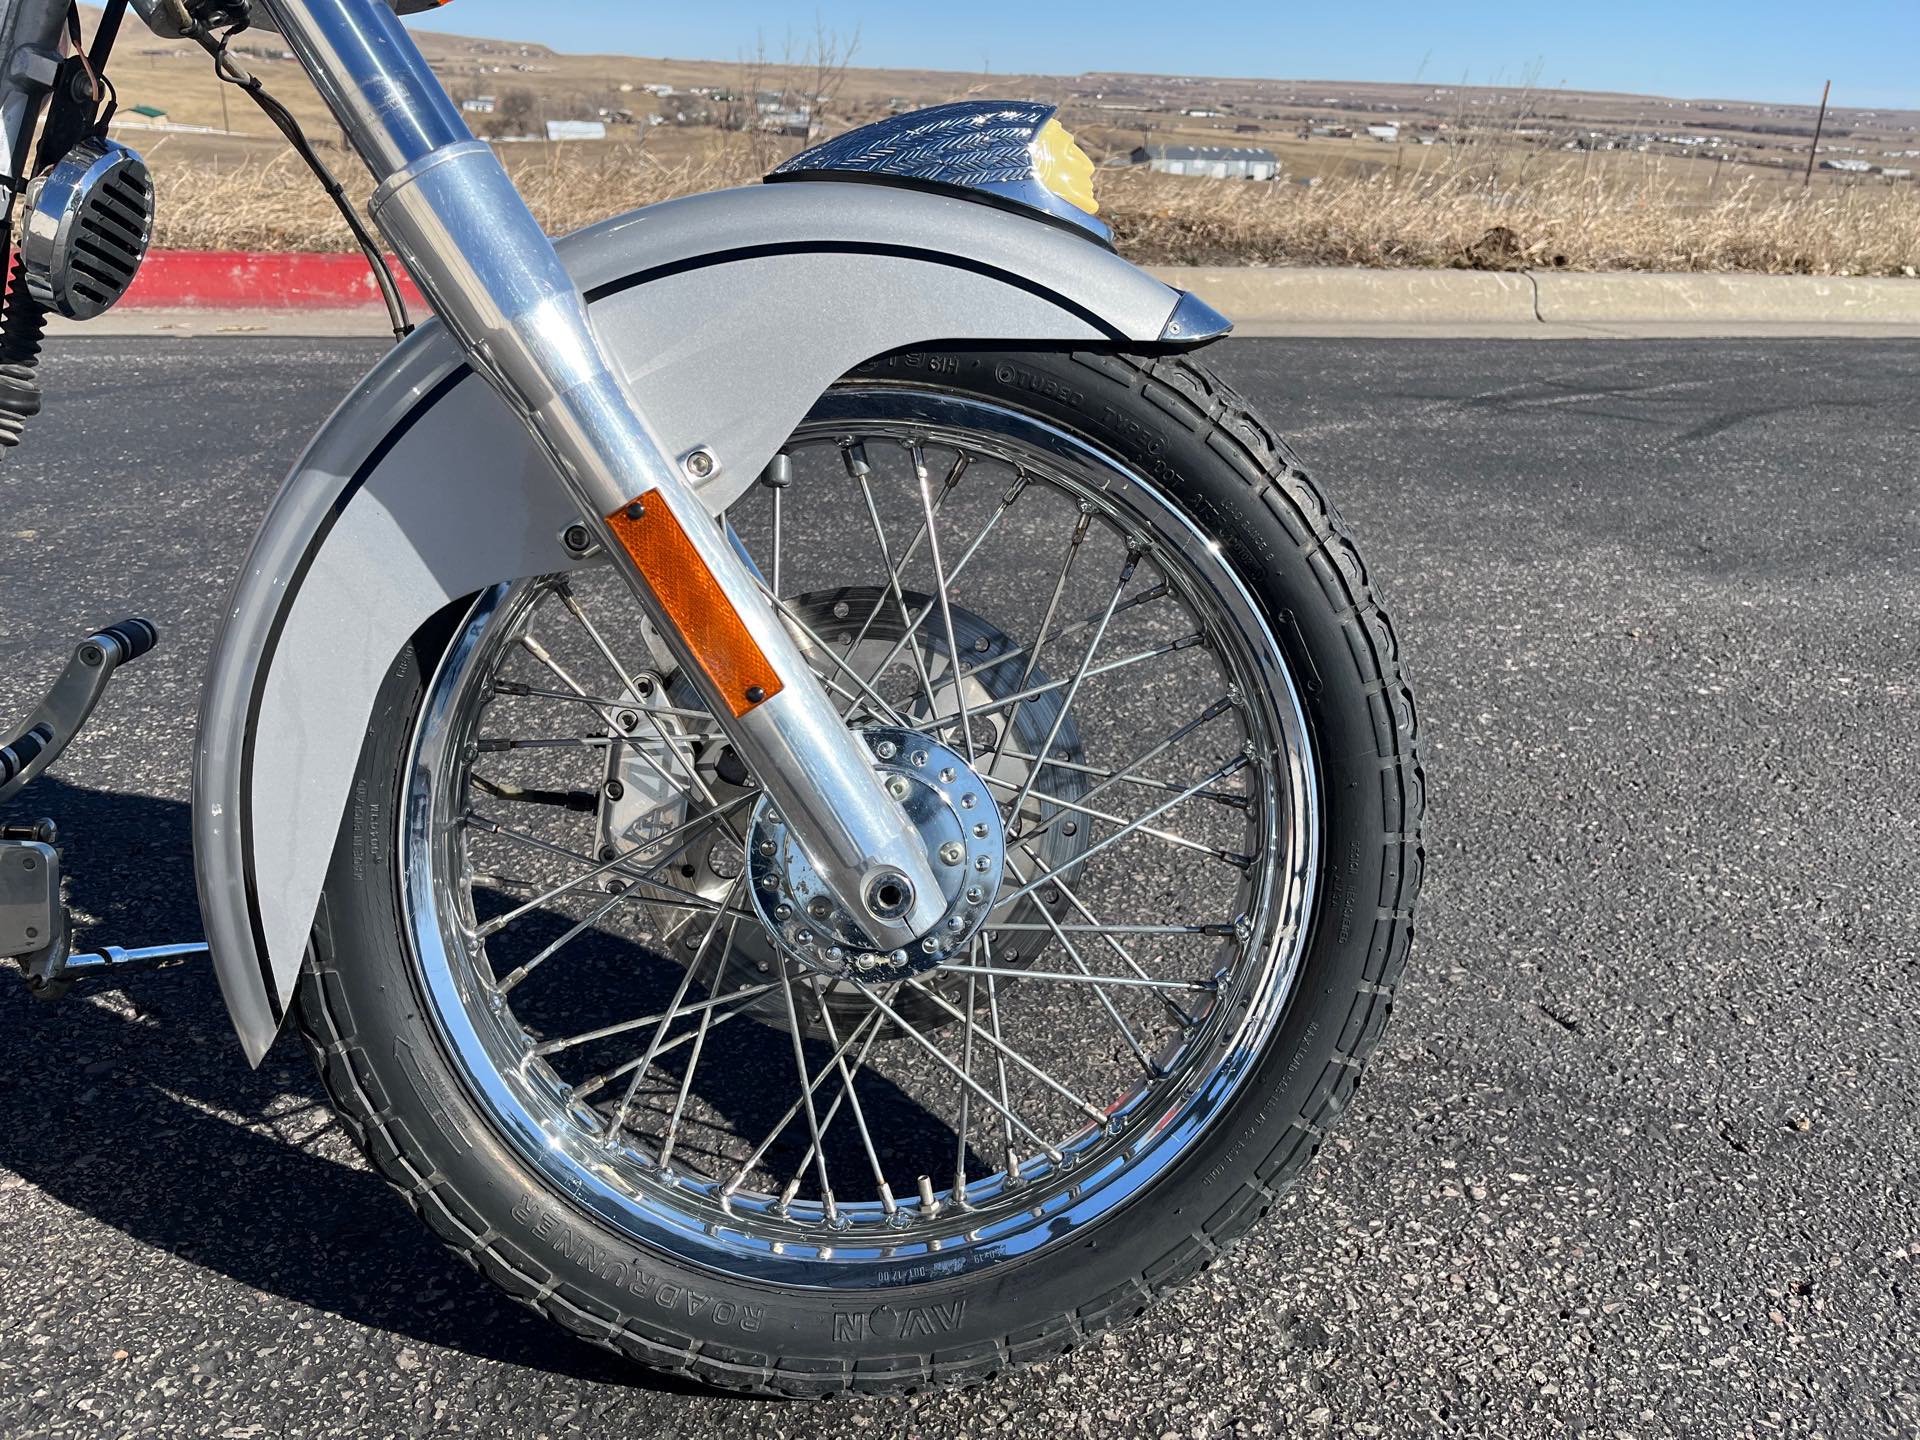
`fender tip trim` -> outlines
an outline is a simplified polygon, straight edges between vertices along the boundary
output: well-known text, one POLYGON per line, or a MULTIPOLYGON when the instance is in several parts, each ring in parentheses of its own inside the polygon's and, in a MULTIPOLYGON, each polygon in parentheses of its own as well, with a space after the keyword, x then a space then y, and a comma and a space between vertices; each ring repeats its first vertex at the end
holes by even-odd
POLYGON ((1234 329, 1234 322, 1191 292, 1183 291, 1159 339, 1164 343, 1182 346, 1198 346, 1226 337, 1234 329))

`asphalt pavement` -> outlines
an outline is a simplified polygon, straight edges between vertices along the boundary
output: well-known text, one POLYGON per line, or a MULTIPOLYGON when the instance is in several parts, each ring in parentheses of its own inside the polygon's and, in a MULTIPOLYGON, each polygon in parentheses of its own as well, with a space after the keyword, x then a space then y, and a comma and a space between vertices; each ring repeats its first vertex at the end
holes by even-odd
MULTIPOLYGON (((0 987, 0 1434, 8 1437, 1049 1435, 1910 1436, 1920 1432, 1920 901, 1920 748, 1914 719, 1920 640, 1920 344, 1872 341, 1551 343, 1240 341, 1214 356, 1333 491, 1398 615, 1424 712, 1430 808, 1426 918, 1396 1020, 1343 1126, 1306 1183, 1230 1258, 1145 1319, 1056 1364, 965 1393, 811 1406, 719 1396, 659 1382, 549 1328, 451 1261, 350 1151, 293 1044, 247 1070, 205 970, 183 969, 52 1008, 0 987)), ((197 685, 234 567, 286 464, 380 348, 363 340, 115 339, 56 342, 47 414, 0 474, 0 708, 19 710, 89 627, 137 611, 160 621, 166 648, 128 673, 90 733, 11 813, 55 814, 65 828, 71 899, 98 941, 134 945, 197 935, 185 807, 197 685)))

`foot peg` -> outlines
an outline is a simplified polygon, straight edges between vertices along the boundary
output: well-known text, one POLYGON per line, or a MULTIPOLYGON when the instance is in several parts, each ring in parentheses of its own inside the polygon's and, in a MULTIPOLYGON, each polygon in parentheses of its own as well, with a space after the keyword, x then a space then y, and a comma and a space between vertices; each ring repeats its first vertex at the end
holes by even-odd
POLYGON ((0 744, 0 802, 10 799, 57 760, 90 718, 117 668, 150 652, 158 642, 158 630, 149 621, 135 618, 104 628, 81 643, 47 695, 30 718, 0 744))

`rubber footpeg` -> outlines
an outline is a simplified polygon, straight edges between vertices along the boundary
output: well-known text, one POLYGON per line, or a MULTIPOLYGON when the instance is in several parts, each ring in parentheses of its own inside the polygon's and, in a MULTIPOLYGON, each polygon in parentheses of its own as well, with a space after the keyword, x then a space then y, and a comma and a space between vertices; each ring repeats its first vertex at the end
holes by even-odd
POLYGON ((98 637, 109 637, 118 643, 122 652, 122 664, 143 657, 157 646, 159 639, 157 627, 147 620, 135 617, 104 628, 98 633, 98 637))

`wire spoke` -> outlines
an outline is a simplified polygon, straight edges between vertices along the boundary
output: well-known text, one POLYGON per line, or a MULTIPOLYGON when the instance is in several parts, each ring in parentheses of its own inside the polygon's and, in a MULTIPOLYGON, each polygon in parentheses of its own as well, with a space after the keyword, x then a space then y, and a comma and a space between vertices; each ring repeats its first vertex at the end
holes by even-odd
MULTIPOLYGON (((708 1006, 702 1008, 692 1047, 659 1151, 657 1163, 664 1169, 670 1164, 679 1129, 703 1052, 706 1039, 712 1027, 713 1009, 708 1006)), ((714 981, 724 974, 732 952, 738 921, 729 920, 726 939, 715 963, 714 981)), ((695 962, 689 964, 689 974, 697 963, 697 955, 695 962)))
POLYGON ((855 981, 857 988, 875 1007, 877 1012, 885 1016, 932 1056, 937 1062, 960 1078, 962 1083, 1001 1113, 1009 1123, 1027 1136, 1056 1162, 1060 1159, 1060 1151, 1018 1116, 1009 1105, 1001 1103, 963 1071, 943 1052, 869 988, 855 981))
POLYGON ((1172 991, 1211 992, 1217 988, 1214 982, 1166 980, 1127 976, 1096 975, 1088 971, 1077 973, 1049 972, 1023 968, 992 967, 970 964, 942 966, 941 973, 988 976, 1000 979, 1057 981, 1064 983, 1095 986, 1107 985, 1172 991))
MULTIPOLYGON (((837 1217, 837 1209, 827 1169, 824 1145, 814 1101, 814 1086, 809 1083, 809 1075, 794 996, 790 968, 782 961, 777 961, 780 967, 781 983, 798 1084, 801 1088, 801 1099, 812 1139, 814 1160, 824 1208, 829 1221, 837 1217)), ((840 1058, 837 1052, 832 1064, 838 1066, 840 1058)))
MULTIPOLYGON (((1098 1001, 1149 1078, 1157 1076, 1160 1069, 1144 1050, 1098 978, 1094 976, 1072 941, 1056 927, 1054 934, 1083 978, 1091 984, 1098 1001)), ((1008 864, 1018 880, 1024 878, 1017 864, 1008 856, 1008 864)), ((1046 906, 1039 906, 1039 912, 1050 924, 1053 916, 1046 906)))
POLYGON ((612 870, 621 868, 647 856, 659 847, 678 839, 682 842, 664 855, 641 876, 650 880, 666 862, 683 851, 698 831, 719 821, 751 800, 757 800, 760 792, 751 791, 656 838, 599 864, 584 874, 557 886, 515 908, 480 925, 475 932, 477 938, 487 938, 534 910, 541 908, 564 895, 612 870))
MULTIPOLYGON (((948 645, 949 669, 957 676, 960 669, 960 652, 953 620, 948 578, 945 572, 928 473, 922 449, 917 444, 909 448, 925 519, 925 528, 936 581, 936 596, 941 612, 948 645)), ((970 764, 976 763, 975 744, 964 684, 956 680, 954 687, 955 704, 960 721, 965 753, 970 764)), ((929 688, 929 715, 937 713, 938 707, 929 688)))
MULTIPOLYGON (((655 1030, 653 1038, 607 1126, 608 1145, 614 1144, 623 1127, 639 1086, 657 1058, 670 1021, 664 1021, 655 1030)), ((668 1009, 670 1013, 677 1010, 685 1001, 686 995, 701 967, 707 949, 718 930, 724 911, 716 910, 693 958, 687 963, 668 1009)), ((736 880, 725 897, 730 900, 741 884, 736 880)), ((702 1033, 706 1028, 707 1013, 703 1012, 702 1033)))
MULTIPOLYGON (((958 579, 1030 482, 1022 471, 1016 474, 1015 480, 960 559, 949 574, 950 583, 958 579)), ((905 634, 896 640, 872 671, 870 678, 877 681, 903 650, 914 638, 919 628, 936 607, 930 601, 907 627, 905 634)), ((857 711, 857 706, 845 713, 844 718, 851 721, 857 711)))
MULTIPOLYGON (((1078 678, 1082 681, 1115 672, 1194 647, 1202 642, 1203 637, 1197 632, 1179 640, 1090 668, 1078 678)), ((1062 679, 1043 683, 995 700, 974 710, 973 715, 978 718, 1020 705, 1044 695, 1060 691, 1075 683, 1074 679, 1062 679)), ((950 729, 958 721, 935 719, 927 727, 936 730, 950 729)))
POLYGON ((736 1193, 770 1148, 801 1113, 804 1106, 810 1106, 812 1096, 837 1068, 837 1063, 869 1028, 877 1035, 882 1017, 876 1012, 863 1018, 809 1083, 803 1068, 801 1076, 803 1095, 795 1099, 781 1118, 733 1172, 722 1188, 722 1196, 729 1196, 736 1193))
POLYGON ((786 620, 799 630, 815 649, 858 686, 860 694, 852 694, 828 676, 821 676, 822 680, 845 698, 852 699, 856 705, 865 702, 881 707, 885 712, 882 718, 904 728, 908 722, 872 686, 860 672, 837 653, 837 649, 825 640, 785 601, 771 592, 764 592, 786 620))
MULTIPOLYGON (((613 865, 624 877, 664 893, 645 896, 651 903, 705 913, 724 907, 706 898, 653 878, 649 873, 632 871, 622 859, 613 865)), ((583 866, 592 867, 599 863, 568 848, 503 826, 476 812, 468 812, 465 822, 481 831, 539 851, 575 861, 583 866)), ((756 918, 748 911, 734 910, 730 912, 739 918, 756 918)))
MULTIPOLYGON (((1150 826, 1140 826, 1141 833, 1238 868, 1244 868, 1248 858, 1237 853, 1203 843, 1175 833, 1150 826)), ((1104 823, 1119 824, 1129 823, 1126 818, 1073 801, 1051 792, 1044 792, 1035 798, 1041 801, 1104 823)), ((984 772, 981 777, 988 785, 1009 790, 1022 788, 1015 782, 984 772)))
MULTIPOLYGON (((733 1002, 748 1000, 769 993, 775 988, 771 982, 738 989, 691 1004, 670 1008, 655 1014, 620 1022, 571 1036, 544 1042, 534 1047, 534 1054, 542 1057, 642 1028, 710 1012, 733 1002)), ((729 920, 730 926, 739 924, 737 917, 729 920)))
MULTIPOLYGON (((1106 930, 1094 913, 1077 894, 1064 878, 1057 878, 1055 884, 1058 890, 1087 922, 1090 933, 1106 930)), ((1101 937, 1133 974, 1143 980, 1150 979, 1146 971, 1128 949, 1111 933, 1105 933, 1101 937)), ((1192 1029, 1196 1019, 1163 992, 1160 1000, 1185 1029, 1192 1029)), ((1029 846, 1023 845, 1023 850, 1038 864, 1039 859, 1029 846)))
MULTIPOLYGON (((854 1073, 849 1070, 844 1059, 837 1054, 838 1037, 826 996, 822 996, 819 1012, 830 1043, 836 1047, 836 1065, 841 1076, 842 1085, 820 1126, 818 1143, 823 1143, 843 1099, 850 1105, 861 1143, 873 1174, 884 1211, 890 1216, 897 1213, 898 1206, 876 1151, 854 1081, 854 1073)), ((804 1157, 795 1179, 806 1164, 804 1157)))
MULTIPOLYGON (((1108 1116, 1004 1041, 990 1037, 985 1037, 1014 1064, 1094 1120, 1096 1124, 1105 1125, 1108 1116)), ((924 996, 954 1019, 964 1021, 964 1016, 940 995, 917 979, 903 981, 906 988, 924 996)))
MULTIPOLYGON (((863 471, 857 478, 884 565, 888 572, 888 582, 903 625, 907 627, 905 635, 917 675, 922 685, 930 714, 937 711, 934 689, 925 661, 924 653, 916 638, 917 625, 910 616, 901 583, 901 568, 895 564, 873 493, 868 474, 863 471)), ((876 671, 872 678, 877 683, 882 672, 876 671)))
MULTIPOLYGON (((1122 841, 1153 820, 1170 811, 1208 786, 1236 772, 1251 762, 1243 755, 1235 758, 1190 789, 1091 845, 1088 849, 1073 857, 1064 868, 1076 869, 1094 856, 1122 841)), ((1001 896, 998 903, 1004 904, 1023 897, 1058 877, 1058 872, 1047 869, 1012 892, 1001 896)))
MULTIPOLYGON (((961 451, 944 484, 935 506, 936 514, 943 509, 947 500, 971 464, 970 457, 961 451)), ((867 640, 873 626, 885 611, 888 591, 883 587, 880 596, 852 640, 849 649, 856 650, 867 640)), ((909 545, 901 561, 901 568, 893 575, 896 584, 903 580, 906 567, 911 564, 925 538, 926 532, 924 525, 909 545)), ((882 666, 891 662, 894 655, 890 654, 882 666)))
MULTIPOLYGON (((1206 708, 1200 715, 1178 727, 1169 735, 1122 766, 1121 773, 1130 772, 1137 766, 1150 763, 1173 746, 1231 707, 1231 702, 1223 698, 1206 708)), ((1120 774, 1091 786, 1077 801, 1083 805, 1121 781, 1120 774)), ((1063 817, 1058 812, 1032 829, 1024 832, 1021 838, 1032 841, 1051 830, 1063 817)), ((1185 799, 1191 794, 1191 787, 1170 784, 1164 789, 1185 799)))

